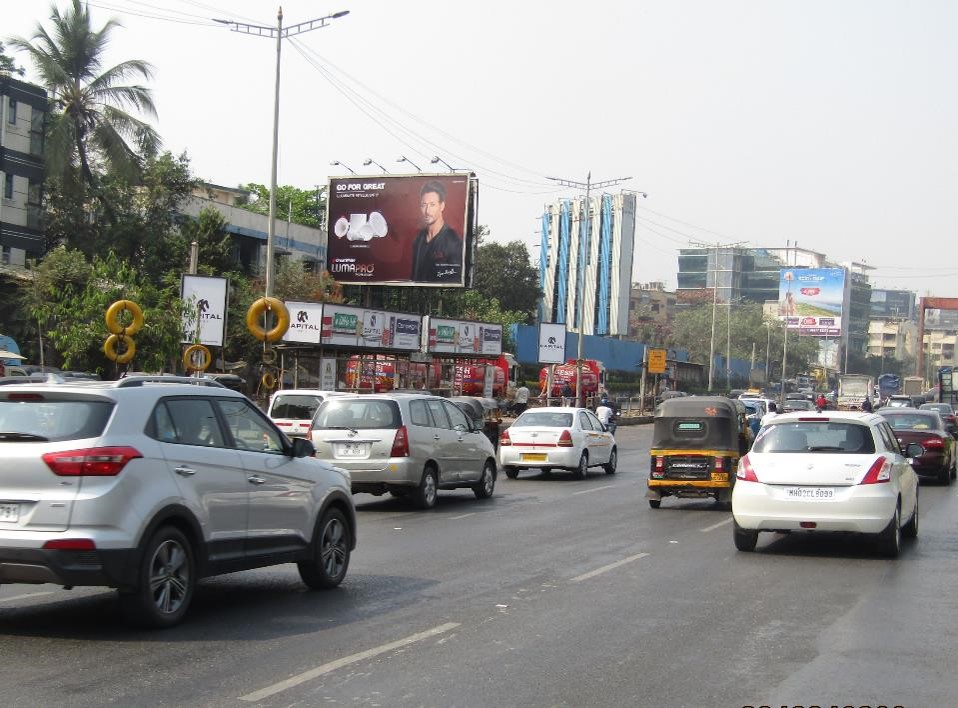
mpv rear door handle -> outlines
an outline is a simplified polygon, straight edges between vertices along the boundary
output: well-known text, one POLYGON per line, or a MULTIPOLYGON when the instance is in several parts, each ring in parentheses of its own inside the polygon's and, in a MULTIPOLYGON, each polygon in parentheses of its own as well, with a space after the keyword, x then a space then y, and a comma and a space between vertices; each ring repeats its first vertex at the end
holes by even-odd
POLYGON ((180 466, 174 469, 174 472, 184 477, 188 477, 192 476, 196 474, 196 470, 192 468, 185 466, 180 466))
POLYGON ((437 434, 434 435, 434 440, 439 441, 441 438, 441 436, 437 434))
POLYGON ((267 483, 264 478, 257 476, 248 476, 248 481, 253 484, 260 485, 267 483))

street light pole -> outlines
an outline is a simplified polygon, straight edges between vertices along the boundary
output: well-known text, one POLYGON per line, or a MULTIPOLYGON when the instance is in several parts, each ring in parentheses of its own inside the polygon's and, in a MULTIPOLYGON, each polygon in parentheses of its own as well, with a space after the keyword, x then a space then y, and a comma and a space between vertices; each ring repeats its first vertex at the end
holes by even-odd
POLYGON ((331 20, 340 18, 350 13, 348 9, 298 24, 283 28, 283 14, 281 6, 277 14, 277 23, 276 28, 238 22, 233 20, 215 19, 216 21, 230 26, 231 31, 259 36, 276 37, 276 61, 274 103, 270 194, 268 223, 265 291, 266 297, 271 297, 273 292, 275 220, 277 181, 278 146, 281 62, 281 46, 282 39, 327 26, 331 20))
POLYGON ((584 292, 586 257, 589 240, 589 231, 591 223, 591 188, 602 189, 631 179, 631 177, 617 178, 595 183, 591 182, 591 171, 588 171, 586 183, 554 177, 547 177, 547 179, 554 181, 561 185, 579 189, 585 189, 586 194, 585 203, 585 223, 580 240, 580 251, 578 275, 578 299, 577 308, 578 330, 576 395, 577 403, 581 408, 585 406, 582 383, 582 369, 584 358, 584 292))
POLYGON ((381 169, 384 174, 388 173, 388 170, 380 164, 371 158, 366 158, 363 163, 364 166, 368 166, 374 164, 381 169))

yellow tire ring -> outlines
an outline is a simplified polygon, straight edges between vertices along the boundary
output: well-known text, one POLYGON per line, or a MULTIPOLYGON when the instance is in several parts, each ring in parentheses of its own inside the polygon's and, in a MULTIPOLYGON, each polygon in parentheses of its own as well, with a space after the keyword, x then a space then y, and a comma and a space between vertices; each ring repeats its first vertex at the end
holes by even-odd
POLYGON ((209 367, 212 362, 212 355, 208 348, 200 344, 195 344, 188 347, 184 352, 182 359, 184 365, 187 370, 194 371, 204 371, 209 367), (202 359, 201 363, 198 367, 193 361, 193 355, 196 353, 202 353, 202 359))
POLYGON ((144 323, 144 318, 141 308, 134 302, 127 300, 120 300, 113 303, 107 310, 105 319, 109 331, 115 335, 123 334, 132 336, 137 333, 142 327, 144 323), (120 315, 123 310, 128 310, 134 319, 129 326, 124 327, 119 320, 120 315))
POLYGON ((277 381, 275 375, 269 372, 265 372, 261 378, 261 384, 264 388, 269 389, 275 388, 277 381))
POLYGON ((283 302, 275 297, 264 297, 255 301, 250 307, 247 313, 246 322, 248 329, 258 341, 274 342, 282 338, 288 329, 290 320, 288 311, 283 302), (260 321, 267 310, 272 311, 277 319, 276 325, 271 329, 267 331, 260 325, 260 321))
POLYGON ((136 352, 136 348, 134 340, 128 336, 124 336, 117 334, 111 334, 104 343, 103 350, 108 359, 119 364, 125 364, 130 362, 134 357, 136 352), (127 349, 122 354, 118 354, 117 349, 119 343, 122 339, 127 349))
POLYGON ((276 360, 276 351, 272 349, 264 349, 262 356, 262 360, 263 364, 268 365, 275 364, 276 360))

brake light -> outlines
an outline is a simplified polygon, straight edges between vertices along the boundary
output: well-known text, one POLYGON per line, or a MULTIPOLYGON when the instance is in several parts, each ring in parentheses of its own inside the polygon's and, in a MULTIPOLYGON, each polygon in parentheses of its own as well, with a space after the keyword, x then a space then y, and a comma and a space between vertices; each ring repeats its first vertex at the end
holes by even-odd
POLYGON ((406 426, 403 425, 397 429, 390 454, 390 457, 407 457, 410 455, 408 441, 408 435, 406 426))
POLYGON ((557 446, 562 447, 573 447, 574 445, 570 431, 566 429, 561 433, 557 442, 557 446))
POLYGON ((655 467, 656 471, 660 472, 664 471, 664 456, 655 456, 655 467))
POLYGON ((932 448, 939 449, 944 449, 944 442, 941 438, 935 437, 931 437, 926 439, 921 442, 922 446, 928 449, 932 448))
POLYGON ((43 395, 38 393, 11 393, 7 398, 7 400, 14 401, 34 401, 45 400, 43 395))
POLYGON ((799 422, 828 422, 831 420, 826 417, 798 417, 799 422))
POLYGON ((871 484, 889 482, 891 478, 891 463, 882 456, 876 459, 867 472, 860 484, 871 484))
POLYGON ((129 461, 143 457, 141 453, 134 448, 125 446, 121 447, 104 447, 47 453, 42 455, 42 459, 57 476, 115 476, 119 474, 129 461))
POLYGON ((499 442, 500 446, 511 446, 511 438, 507 430, 505 430, 501 433, 499 442))
POLYGON ((95 542, 91 539, 81 539, 60 539, 48 541, 42 546, 43 549, 52 550, 66 550, 79 551, 96 550, 95 542))
POLYGON ((752 482, 759 482, 747 454, 740 459, 738 468, 736 474, 737 480, 752 482))
POLYGON ((717 471, 724 471, 725 467, 725 458, 721 457, 714 457, 714 469, 717 471))

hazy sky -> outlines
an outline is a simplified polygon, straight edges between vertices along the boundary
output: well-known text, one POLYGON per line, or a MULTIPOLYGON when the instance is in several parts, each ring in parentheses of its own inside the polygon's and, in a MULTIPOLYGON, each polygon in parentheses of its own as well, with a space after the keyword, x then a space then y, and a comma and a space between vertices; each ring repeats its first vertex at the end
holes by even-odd
MULTIPOLYGON (((958 209, 958 3, 951 0, 631 0, 551 1, 287 0, 283 5, 286 26, 348 8, 351 14, 283 45, 279 182, 308 188, 345 171, 328 163, 337 159, 361 173, 366 157, 397 173, 410 170, 395 160, 403 154, 426 172, 435 154, 456 168, 474 168, 480 179, 479 222, 490 227, 493 238, 538 244, 539 217, 546 202, 575 193, 554 188, 545 175, 585 181, 633 177, 622 186, 649 192, 641 201, 633 280, 675 282, 677 249, 692 240, 783 247, 790 240, 838 261, 859 260, 875 266, 875 284, 958 298, 955 226, 958 209)), ((97 0, 89 4, 97 26, 112 15, 125 25, 115 33, 109 59, 142 58, 154 64, 159 130, 169 150, 188 153, 197 176, 223 185, 269 181, 276 41, 231 32, 208 18, 219 17, 274 26, 278 3, 259 0, 97 0)), ((49 15, 49 1, 4 1, 0 36, 27 35, 49 15)))

